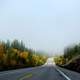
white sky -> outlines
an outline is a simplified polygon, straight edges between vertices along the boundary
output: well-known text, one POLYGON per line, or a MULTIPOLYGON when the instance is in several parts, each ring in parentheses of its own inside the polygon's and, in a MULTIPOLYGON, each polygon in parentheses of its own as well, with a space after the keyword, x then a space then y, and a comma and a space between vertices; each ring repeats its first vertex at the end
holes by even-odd
POLYGON ((80 0, 0 0, 0 39, 3 40, 7 40, 7 39, 11 40, 16 39, 23 40, 26 45, 27 46, 34 49, 39 50, 41 50, 53 53, 58 52, 62 52, 65 46, 69 45, 73 43, 76 43, 80 41, 80 0))

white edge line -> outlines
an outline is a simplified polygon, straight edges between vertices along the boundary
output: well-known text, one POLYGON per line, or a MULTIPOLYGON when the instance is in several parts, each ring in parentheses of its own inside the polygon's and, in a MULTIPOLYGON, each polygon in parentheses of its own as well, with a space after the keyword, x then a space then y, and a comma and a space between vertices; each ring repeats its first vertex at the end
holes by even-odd
POLYGON ((68 80, 72 80, 60 70, 56 68, 57 71, 68 80))

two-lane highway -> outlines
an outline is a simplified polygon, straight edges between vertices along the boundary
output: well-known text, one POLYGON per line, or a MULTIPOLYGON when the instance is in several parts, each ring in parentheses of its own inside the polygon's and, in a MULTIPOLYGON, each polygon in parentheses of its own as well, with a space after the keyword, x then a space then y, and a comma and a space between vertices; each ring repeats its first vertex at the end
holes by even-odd
POLYGON ((53 66, 43 66, 41 67, 28 69, 14 70, 0 73, 0 80, 67 80, 62 76, 61 75, 58 71, 57 73, 57 71, 53 66))
POLYGON ((8 71, 0 72, 0 80, 80 80, 80 74, 72 71, 68 70, 58 67, 56 67, 49 59, 46 64, 42 66, 33 68, 29 68, 14 70, 8 71))

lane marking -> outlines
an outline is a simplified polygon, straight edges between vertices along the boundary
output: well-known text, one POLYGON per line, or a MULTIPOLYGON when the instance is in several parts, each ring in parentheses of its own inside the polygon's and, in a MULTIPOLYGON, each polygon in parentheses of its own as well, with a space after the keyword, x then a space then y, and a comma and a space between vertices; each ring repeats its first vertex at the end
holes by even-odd
POLYGON ((72 80, 60 70, 56 68, 57 71, 68 80, 72 80))
POLYGON ((40 72, 29 73, 25 74, 21 77, 20 77, 16 80, 22 80, 30 78, 34 77, 32 76, 37 74, 37 76, 40 76, 43 72, 43 70, 42 72, 40 68, 40 72))
POLYGON ((25 80, 23 79, 28 78, 32 77, 32 74, 31 73, 27 74, 26 74, 21 78, 17 80, 25 80))

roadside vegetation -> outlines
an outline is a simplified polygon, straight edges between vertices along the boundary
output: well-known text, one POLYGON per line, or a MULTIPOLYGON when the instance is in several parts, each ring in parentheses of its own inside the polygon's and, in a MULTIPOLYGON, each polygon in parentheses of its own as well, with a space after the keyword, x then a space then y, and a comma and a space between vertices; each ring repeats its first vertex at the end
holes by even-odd
POLYGON ((8 42, 0 41, 0 70, 5 70, 14 69, 28 67, 33 67, 42 65, 46 62, 47 56, 43 54, 43 55, 39 53, 38 55, 38 52, 36 52, 31 49, 26 48, 24 43, 22 42, 24 41, 21 41, 15 40, 11 42, 8 40, 6 41, 8 42))
POLYGON ((77 45, 67 46, 69 47, 65 48, 64 53, 63 55, 56 56, 55 59, 55 63, 60 66, 65 68, 79 72, 80 72, 80 44, 75 44, 77 45))

